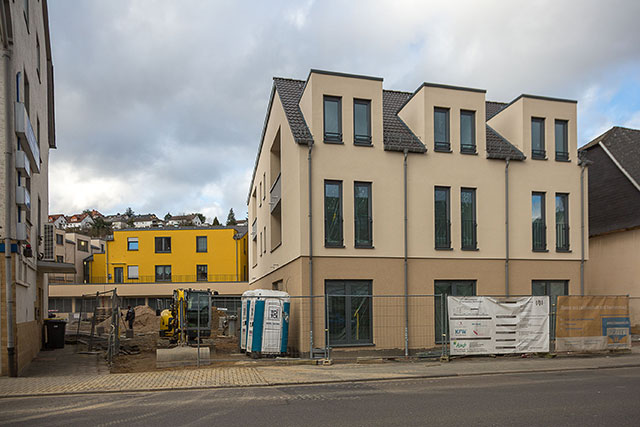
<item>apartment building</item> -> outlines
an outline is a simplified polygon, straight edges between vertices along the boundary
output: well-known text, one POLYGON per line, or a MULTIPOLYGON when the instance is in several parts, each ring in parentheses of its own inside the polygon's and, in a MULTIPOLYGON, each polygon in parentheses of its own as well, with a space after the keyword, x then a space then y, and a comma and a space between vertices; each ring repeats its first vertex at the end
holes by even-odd
POLYGON ((41 237, 48 213, 48 172, 49 150, 56 148, 54 114, 53 71, 46 0, 22 0, 0 3, 0 42, 3 48, 0 84, 0 130, 3 154, 0 159, 0 250, 4 255, 0 268, 0 330, 1 340, 0 363, 2 375, 19 375, 40 350, 43 315, 47 312, 47 274, 51 267, 37 259, 43 250, 41 237))
POLYGON ((155 308, 156 300, 169 298, 177 288, 212 289, 223 295, 239 296, 247 289, 248 261, 246 227, 172 227, 168 228, 138 228, 115 230, 112 237, 106 239, 104 250, 92 254, 83 260, 83 265, 79 270, 88 278, 75 284, 50 283, 50 303, 60 311, 77 311, 77 300, 83 296, 116 288, 120 296, 135 299, 136 304, 148 304, 155 308))
POLYGON ((54 262, 57 264, 67 264, 65 272, 61 267, 58 271, 48 274, 48 283, 69 283, 73 284, 88 283, 89 279, 88 271, 86 271, 86 263, 94 253, 104 253, 106 244, 105 239, 95 238, 79 233, 56 228, 54 223, 45 224, 44 237, 44 244, 45 250, 42 257, 43 260, 54 262))
POLYGON ((431 324, 440 307, 433 306, 422 312, 406 312, 405 337, 388 335, 369 295, 539 295, 578 294, 582 291, 581 272, 589 251, 581 250, 586 234, 580 215, 586 211, 586 200, 581 183, 582 164, 577 156, 576 101, 523 94, 508 103, 487 101, 485 90, 427 83, 410 92, 384 90, 382 78, 312 70, 305 81, 275 77, 247 201, 251 231, 249 246, 249 280, 252 288, 276 288, 300 296, 345 295, 337 306, 323 307, 319 300, 312 306, 292 300, 290 345, 303 353, 324 345, 325 309, 330 319, 329 334, 338 337, 335 344, 345 348, 416 349, 433 347, 440 330, 426 336, 415 331, 420 323, 431 324), (357 326, 349 325, 356 313, 359 309, 357 326), (366 296, 355 300, 349 294, 366 296), (341 328, 340 335, 330 329, 341 328))
POLYGON ((592 164, 589 167, 589 243, 590 259, 586 266, 586 292, 592 295, 629 295, 632 330, 640 332, 640 130, 615 126, 579 149, 592 164))

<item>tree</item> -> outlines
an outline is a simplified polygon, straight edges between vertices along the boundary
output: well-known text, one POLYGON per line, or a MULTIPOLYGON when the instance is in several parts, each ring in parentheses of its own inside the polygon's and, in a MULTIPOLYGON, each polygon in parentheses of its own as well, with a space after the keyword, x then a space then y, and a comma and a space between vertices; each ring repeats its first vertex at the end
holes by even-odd
POLYGON ((82 211, 83 214, 87 214, 91 215, 92 211, 88 209, 86 209, 82 211))
POLYGON ((218 219, 217 217, 218 216, 214 217, 212 224, 214 226, 221 226, 221 224, 218 219))
POLYGON ((167 221, 171 219, 172 217, 172 216, 169 211, 164 217, 164 220, 167 221))
POLYGON ((205 224, 204 223, 206 222, 206 218, 203 214, 199 213, 194 214, 200 219, 201 223, 205 224))
POLYGON ((94 221, 90 228, 89 233, 91 237, 104 237, 108 235, 112 234, 112 227, 111 223, 106 222, 103 217, 97 217, 94 221))
POLYGON ((125 214, 128 218, 132 218, 134 216, 134 212, 131 207, 128 207, 125 212, 125 214))
POLYGON ((228 215, 226 223, 227 226, 231 226, 236 225, 237 221, 236 223, 235 215, 233 211, 233 208, 231 208, 228 215))

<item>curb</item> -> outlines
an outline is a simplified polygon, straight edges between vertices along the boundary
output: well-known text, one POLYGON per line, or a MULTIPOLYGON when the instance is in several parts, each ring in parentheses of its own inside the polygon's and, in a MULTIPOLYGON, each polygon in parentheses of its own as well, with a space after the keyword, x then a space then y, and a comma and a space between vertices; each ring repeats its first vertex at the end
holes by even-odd
POLYGON ((634 363, 632 364, 624 364, 612 366, 597 366, 566 368, 552 368, 479 372, 444 374, 407 375, 391 378, 382 378, 378 377, 368 378, 327 380, 322 380, 302 382, 270 382, 262 384, 234 385, 236 384, 226 385, 198 386, 182 387, 152 388, 125 390, 96 390, 42 393, 33 393, 9 395, 4 395, 0 396, 0 400, 6 399, 17 398, 81 395, 98 394, 141 393, 196 390, 206 390, 235 388, 239 389, 250 388, 261 388, 283 386, 300 386, 326 384, 353 383, 395 381, 416 379, 433 379, 478 376, 489 376, 523 374, 540 373, 586 371, 610 369, 640 368, 640 363, 634 363))

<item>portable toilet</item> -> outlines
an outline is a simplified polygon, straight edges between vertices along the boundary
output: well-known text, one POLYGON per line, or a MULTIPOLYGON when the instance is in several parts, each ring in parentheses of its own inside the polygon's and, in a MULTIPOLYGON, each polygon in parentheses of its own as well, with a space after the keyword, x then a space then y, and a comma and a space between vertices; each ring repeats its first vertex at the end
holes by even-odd
POLYGON ((247 339, 249 331, 249 317, 250 307, 254 296, 256 292, 255 290, 248 290, 243 293, 241 299, 241 327, 240 346, 241 352, 245 352, 247 348, 247 339))
POLYGON ((248 313, 248 319, 246 352, 255 357, 273 355, 281 355, 286 354, 287 350, 289 321, 290 299, 288 293, 280 291, 264 290, 256 290, 254 294, 249 298, 252 301, 247 305, 248 313))

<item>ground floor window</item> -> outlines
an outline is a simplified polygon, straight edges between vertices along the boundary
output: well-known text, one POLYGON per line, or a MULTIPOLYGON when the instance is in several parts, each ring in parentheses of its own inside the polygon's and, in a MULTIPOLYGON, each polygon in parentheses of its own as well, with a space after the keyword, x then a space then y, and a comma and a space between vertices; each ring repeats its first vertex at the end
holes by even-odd
POLYGON ((448 331, 448 327, 447 296, 476 296, 476 280, 434 280, 435 310, 435 331, 436 335, 435 339, 436 343, 444 343, 444 333, 448 331))
POLYGON ((149 304, 148 304, 152 309, 157 310, 161 310, 168 309, 170 308, 173 301, 173 300, 174 299, 165 297, 155 298, 150 297, 148 300, 149 304))
POLYGON ((325 291, 326 289, 329 338, 329 343, 332 346, 373 344, 372 323, 372 280, 325 280, 325 291))
POLYGON ((96 297, 79 298, 75 298, 75 308, 74 312, 79 313, 94 313, 96 305, 96 297))
POLYGON ((123 298, 122 300, 122 304, 121 308, 127 308, 128 306, 135 307, 141 305, 146 305, 146 300, 144 297, 138 298, 129 297, 127 298, 123 298))
POLYGON ((57 312, 62 313, 70 313, 72 310, 72 298, 48 298, 48 310, 57 312))
POLYGON ((155 278, 156 282, 161 281, 171 281, 171 266, 169 265, 159 265, 155 266, 155 278))

